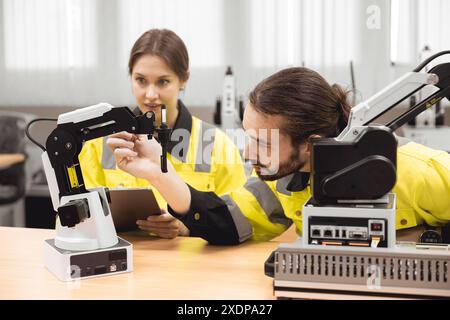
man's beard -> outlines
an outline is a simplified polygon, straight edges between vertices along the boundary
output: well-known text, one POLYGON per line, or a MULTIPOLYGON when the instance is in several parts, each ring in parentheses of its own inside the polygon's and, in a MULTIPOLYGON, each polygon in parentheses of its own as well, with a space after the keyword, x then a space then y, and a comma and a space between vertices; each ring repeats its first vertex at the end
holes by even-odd
MULTIPOLYGON (((288 160, 284 163, 280 163, 279 167, 276 173, 270 174, 266 174, 256 171, 257 174, 260 179, 266 181, 272 181, 280 179, 293 173, 301 170, 305 166, 307 162, 306 160, 302 160, 297 150, 294 150, 290 155, 288 160)), ((258 163, 257 165, 262 168, 262 171, 268 171, 266 167, 258 163)))

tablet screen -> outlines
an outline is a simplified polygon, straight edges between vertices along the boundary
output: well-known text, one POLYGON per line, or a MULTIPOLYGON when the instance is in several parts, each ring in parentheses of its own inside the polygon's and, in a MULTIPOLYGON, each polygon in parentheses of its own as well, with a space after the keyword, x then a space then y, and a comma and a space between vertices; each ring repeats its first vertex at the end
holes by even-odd
POLYGON ((138 229, 136 222, 138 220, 145 220, 148 216, 160 214, 160 210, 152 190, 142 188, 134 188, 130 189, 124 188, 118 189, 109 189, 110 197, 111 201, 110 208, 115 227, 117 232, 129 231, 138 229))

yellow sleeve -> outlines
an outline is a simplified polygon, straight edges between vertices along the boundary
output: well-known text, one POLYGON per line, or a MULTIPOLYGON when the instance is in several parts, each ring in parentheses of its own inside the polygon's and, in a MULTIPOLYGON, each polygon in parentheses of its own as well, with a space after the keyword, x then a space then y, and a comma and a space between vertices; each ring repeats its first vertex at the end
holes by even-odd
POLYGON ((222 196, 222 198, 227 204, 229 210, 236 221, 236 216, 243 215, 252 226, 253 231, 252 236, 252 240, 266 241, 280 235, 287 229, 291 222, 284 214, 283 208, 278 198, 268 184, 257 177, 251 176, 244 186, 233 191, 228 195, 222 196))
POLYGON ((237 146, 230 140, 226 134, 222 133, 217 137, 214 155, 213 156, 214 166, 216 167, 215 176, 215 193, 219 195, 227 193, 244 185, 247 179, 244 168, 244 164, 237 146))
POLYGON ((82 172, 83 178, 86 188, 91 188, 95 187, 106 186, 105 176, 101 162, 101 150, 98 149, 102 147, 101 140, 98 144, 98 139, 94 139, 85 143, 81 151, 79 156, 79 160, 82 172))
POLYGON ((450 153, 442 152, 434 156, 428 161, 428 165, 423 175, 423 180, 418 186, 418 190, 416 190, 416 199, 414 199, 414 208, 427 224, 436 226, 436 225, 448 223, 450 220, 450 153))

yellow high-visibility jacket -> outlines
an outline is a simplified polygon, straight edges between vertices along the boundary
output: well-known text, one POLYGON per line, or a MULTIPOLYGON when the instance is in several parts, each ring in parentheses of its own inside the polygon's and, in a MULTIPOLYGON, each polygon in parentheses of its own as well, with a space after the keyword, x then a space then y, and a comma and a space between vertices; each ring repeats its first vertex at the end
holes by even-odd
MULTIPOLYGON (((294 223, 298 234, 302 232, 302 207, 311 195, 310 186, 299 192, 289 192, 286 187, 292 179, 291 175, 275 181, 263 181, 256 176, 252 175, 244 186, 216 199, 209 194, 198 192, 191 187, 191 208, 186 216, 176 216, 181 219, 190 230, 192 235, 200 236, 212 243, 235 244, 250 238, 257 240, 268 240, 281 234, 294 223)), ((435 226, 450 222, 450 156, 447 152, 435 150, 413 142, 397 147, 397 181, 393 191, 396 195, 396 228, 400 229, 413 227, 424 223, 435 226)))
MULTIPOLYGON (((247 179, 244 169, 242 158, 237 147, 223 131, 191 115, 183 103, 178 101, 179 115, 173 128, 171 141, 169 145, 167 157, 183 180, 187 183, 202 191, 211 191, 221 195, 243 185, 247 179)), ((90 188, 102 186, 110 188, 153 188, 146 179, 137 178, 117 168, 114 156, 106 144, 107 137, 86 141, 79 156, 83 177, 86 188, 90 188)), ((160 207, 166 208, 167 204, 157 190, 152 189, 160 207)))

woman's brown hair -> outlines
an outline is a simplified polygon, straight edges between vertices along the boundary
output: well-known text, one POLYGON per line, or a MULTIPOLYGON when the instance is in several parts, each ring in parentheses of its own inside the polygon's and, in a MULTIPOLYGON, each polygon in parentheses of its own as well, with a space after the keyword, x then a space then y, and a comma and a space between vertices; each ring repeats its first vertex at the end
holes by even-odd
POLYGON ((257 111, 269 115, 281 115, 284 119, 280 131, 291 137, 292 143, 296 146, 307 140, 309 136, 315 134, 327 137, 337 136, 335 135, 346 126, 351 106, 347 101, 347 92, 338 85, 330 86, 325 79, 316 72, 306 68, 297 67, 285 69, 276 73, 259 83, 249 95, 250 102, 257 111))
POLYGON ((187 49, 184 43, 180 37, 172 31, 167 29, 151 29, 142 34, 132 47, 128 64, 129 74, 131 75, 136 62, 143 54, 149 54, 157 56, 163 59, 167 65, 171 68, 181 81, 187 81, 189 77, 189 58, 187 49))

